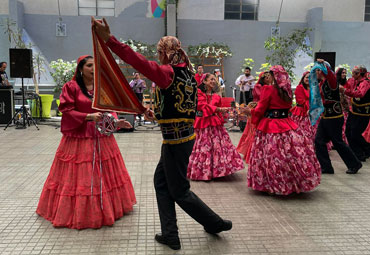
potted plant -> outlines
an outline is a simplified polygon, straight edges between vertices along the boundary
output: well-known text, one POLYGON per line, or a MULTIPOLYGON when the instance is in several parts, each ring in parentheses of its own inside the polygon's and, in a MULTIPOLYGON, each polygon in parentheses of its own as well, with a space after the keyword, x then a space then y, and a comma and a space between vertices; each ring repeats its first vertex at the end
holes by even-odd
POLYGON ((64 61, 63 59, 59 59, 50 63, 50 66, 52 70, 51 75, 54 80, 56 84, 54 88, 54 95, 56 99, 57 97, 56 102, 59 107, 60 100, 59 100, 59 96, 62 90, 63 85, 69 81, 71 80, 74 75, 74 74, 77 64, 75 60, 71 61, 64 61))

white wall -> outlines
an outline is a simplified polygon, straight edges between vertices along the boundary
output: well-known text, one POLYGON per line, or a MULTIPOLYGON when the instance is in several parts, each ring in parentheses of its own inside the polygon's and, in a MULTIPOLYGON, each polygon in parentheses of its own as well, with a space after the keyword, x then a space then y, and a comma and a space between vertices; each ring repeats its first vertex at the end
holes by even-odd
POLYGON ((135 3, 140 2, 148 2, 148 0, 115 0, 115 16, 119 16, 127 7, 129 7, 135 3))
POLYGON ((224 10, 225 0, 180 0, 178 6, 178 19, 202 20, 224 20, 224 10))
POLYGON ((9 0, 0 0, 0 15, 8 15, 9 13, 9 0))
MULTIPOLYGON (((23 3, 24 7, 24 13, 26 14, 30 14, 53 15, 58 15, 58 1, 56 0, 18 0, 18 1, 23 3)), ((77 0, 61 0, 59 1, 60 5, 61 15, 64 16, 77 16, 78 14, 78 9, 77 0)))
MULTIPOLYGON (((281 14, 280 21, 285 22, 306 22, 306 15, 308 10, 317 7, 323 7, 323 21, 345 21, 360 22, 364 21, 365 0, 284 0, 281 14)), ((260 0, 259 14, 258 21, 275 21, 277 20, 280 8, 281 0, 260 0)))

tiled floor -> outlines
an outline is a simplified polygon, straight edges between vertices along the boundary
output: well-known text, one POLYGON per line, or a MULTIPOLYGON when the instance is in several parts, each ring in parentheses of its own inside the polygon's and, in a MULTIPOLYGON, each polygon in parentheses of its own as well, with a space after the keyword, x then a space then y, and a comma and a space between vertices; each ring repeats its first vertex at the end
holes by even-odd
MULTIPOLYGON (((203 228, 178 208, 178 219, 182 249, 176 252, 155 242, 153 237, 160 229, 153 183, 153 173, 159 158, 161 139, 159 131, 141 127, 139 131, 132 133, 121 133, 115 135, 133 182, 138 202, 132 213, 117 221, 113 227, 104 227, 98 230, 74 230, 62 228, 56 229, 47 221, 39 217, 35 213, 40 193, 62 134, 57 129, 49 126, 41 126, 39 132, 33 127, 18 131, 12 127, 5 131, 0 130, 0 254, 7 254, 240 254, 370 254, 370 164, 366 163, 357 175, 346 175, 344 165, 335 151, 330 153, 336 172, 333 176, 323 176, 322 183, 317 190, 310 193, 284 197, 267 195, 255 192, 246 187, 246 169, 228 177, 210 182, 192 182, 192 189, 211 207, 222 216, 233 221, 234 226, 232 230, 216 236, 208 235, 203 228)), ((230 132, 232 139, 235 145, 241 136, 240 132, 230 132)))

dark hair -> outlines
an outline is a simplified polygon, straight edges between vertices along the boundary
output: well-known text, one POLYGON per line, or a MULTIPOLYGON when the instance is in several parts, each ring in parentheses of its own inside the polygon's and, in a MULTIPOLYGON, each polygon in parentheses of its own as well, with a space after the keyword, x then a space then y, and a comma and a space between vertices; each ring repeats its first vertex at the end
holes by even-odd
POLYGON ((4 63, 7 64, 7 62, 0 62, 0 69, 2 67, 4 63))
POLYGON ((347 70, 344 68, 339 68, 336 73, 337 84, 338 82, 341 85, 345 85, 347 81, 347 79, 346 78, 342 79, 342 74, 344 70, 347 70))
POLYGON ((264 80, 266 77, 263 76, 268 73, 273 77, 273 72, 271 71, 267 71, 263 72, 263 73, 260 79, 259 80, 259 84, 263 86, 263 85, 267 85, 266 84, 264 80))
POLYGON ((200 84, 198 88, 203 92, 206 93, 206 86, 203 81, 207 79, 208 81, 208 78, 212 75, 214 75, 210 73, 206 73, 203 80, 202 79, 202 83, 200 84))
POLYGON ((80 61, 76 69, 76 81, 84 95, 89 98, 92 99, 92 96, 90 95, 89 94, 83 80, 82 74, 81 74, 82 72, 80 71, 86 63, 88 59, 92 59, 94 57, 90 56, 88 56, 86 57, 80 61))
POLYGON ((202 63, 201 65, 200 63, 197 67, 197 68, 201 66, 203 67, 202 63))
POLYGON ((251 71, 251 68, 247 66, 246 68, 245 66, 245 70, 247 70, 251 71))
POLYGON ((307 74, 303 75, 299 83, 300 85, 301 83, 306 90, 307 90, 309 86, 309 84, 305 84, 304 81, 305 76, 310 73, 305 73, 307 74))

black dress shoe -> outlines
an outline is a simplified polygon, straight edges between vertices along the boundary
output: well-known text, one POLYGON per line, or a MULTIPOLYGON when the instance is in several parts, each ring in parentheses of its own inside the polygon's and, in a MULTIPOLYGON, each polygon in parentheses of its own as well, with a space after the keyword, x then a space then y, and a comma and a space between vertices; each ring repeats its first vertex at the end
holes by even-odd
POLYGON ((204 228, 206 232, 211 234, 215 234, 219 233, 223 231, 227 231, 232 229, 232 221, 228 220, 223 220, 221 227, 220 227, 216 229, 210 229, 204 228))
POLYGON ((322 169, 321 173, 324 174, 334 174, 334 169, 332 168, 330 169, 322 169))
POLYGON ((362 162, 366 162, 366 157, 364 156, 357 156, 358 159, 362 162))
POLYGON ((180 241, 178 237, 168 238, 165 237, 160 234, 156 234, 155 236, 155 240, 160 243, 166 245, 172 249, 174 250, 178 250, 182 248, 181 247, 180 241))
POLYGON ((350 168, 345 172, 348 174, 356 174, 362 166, 361 162, 357 167, 351 168, 350 168))

